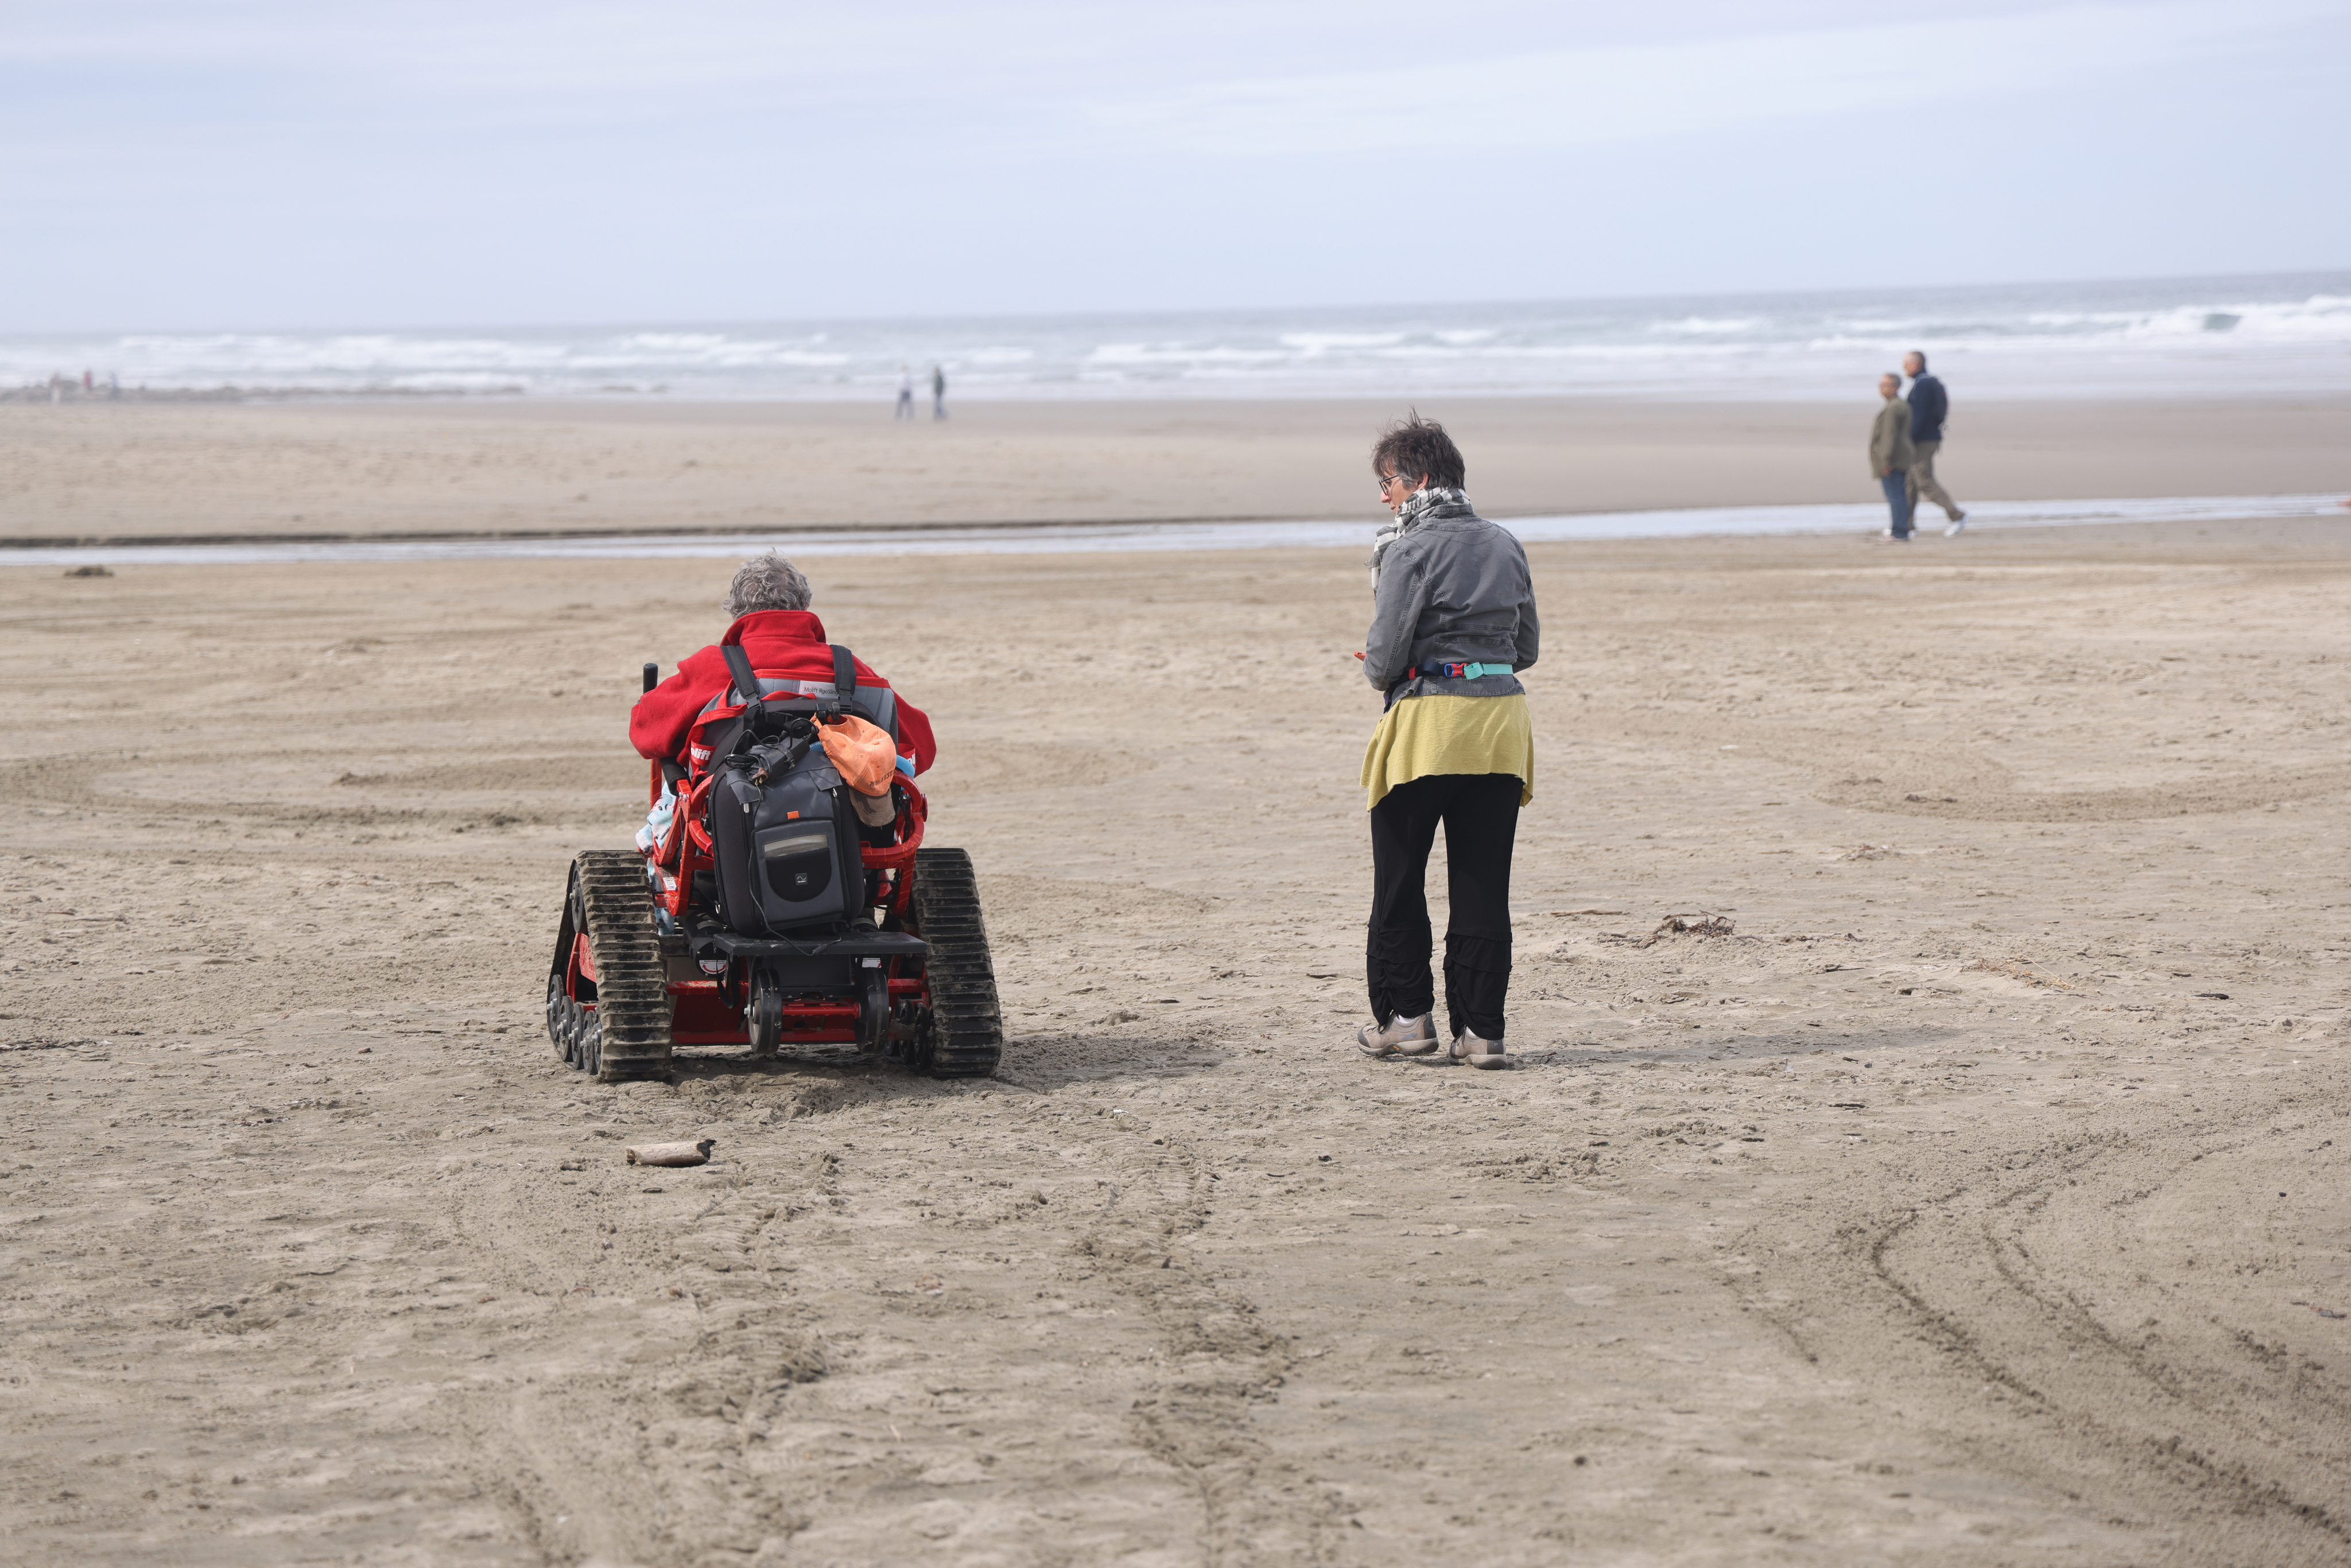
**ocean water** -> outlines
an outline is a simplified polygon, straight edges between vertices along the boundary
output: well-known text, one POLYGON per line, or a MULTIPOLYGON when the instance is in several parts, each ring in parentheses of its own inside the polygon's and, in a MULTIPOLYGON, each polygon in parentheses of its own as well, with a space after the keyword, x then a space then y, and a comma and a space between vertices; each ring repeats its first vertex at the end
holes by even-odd
MULTIPOLYGON (((1181 551, 1272 549, 1345 549, 1368 554, 1377 523, 1361 520, 1018 526, 693 535, 611 535, 430 539, 243 540, 221 543, 0 546, 0 567, 138 566, 314 562, 386 563, 421 560, 547 559, 739 559, 772 548, 793 558, 1181 551)), ((1659 510, 1498 518, 1528 543, 1742 535, 1875 534, 1886 524, 1882 502, 1659 510)), ((1968 534, 2010 528, 2146 521, 2223 523, 2320 516, 2351 521, 2339 495, 2300 495, 1970 503, 1968 534)), ((1930 507, 1919 531, 1938 536, 1943 524, 1930 507)))
POLYGON ((449 395, 701 400, 891 400, 907 365, 925 402, 930 366, 945 367, 951 400, 1577 394, 1671 399, 1855 399, 1915 346, 1963 399, 2231 395, 2351 392, 2351 272, 2308 275, 1747 296, 1050 317, 337 331, 0 335, 0 391, 92 372, 98 384, 185 392, 226 389, 328 396, 449 395))

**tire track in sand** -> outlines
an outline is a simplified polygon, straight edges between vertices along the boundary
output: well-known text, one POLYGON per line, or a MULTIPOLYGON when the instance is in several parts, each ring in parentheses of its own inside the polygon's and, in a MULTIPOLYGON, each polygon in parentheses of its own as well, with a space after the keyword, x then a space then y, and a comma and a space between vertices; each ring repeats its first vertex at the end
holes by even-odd
MULTIPOLYGON (((2182 1142, 2089 1129, 2065 1138, 1977 1156, 1898 1162, 1852 1189, 1896 1196, 1827 1201, 1820 1221, 1795 1228, 1775 1221, 1745 1233, 1735 1248, 1761 1269, 1732 1288, 1813 1362, 1875 1388, 1913 1419, 1949 1430, 1988 1463, 2058 1486, 2068 1498, 2168 1539, 2167 1562, 2351 1562, 2351 1517, 2338 1500, 2351 1492, 2351 1385, 2336 1355, 2320 1359, 2261 1317, 2267 1298, 2247 1290, 2247 1264, 2210 1251, 2193 1260, 2167 1254, 2165 1204, 2210 1216, 2220 1187, 2290 1184, 2272 1168, 2287 1132, 2276 1124, 2295 1115, 2291 1100, 2239 1105, 2189 1153, 2182 1142)), ((2343 1113, 2325 1110, 2299 1119, 2336 1126, 2343 1113)))
POLYGON ((1343 1523, 1333 1500, 1252 1432, 1251 1407, 1276 1396, 1290 1364, 1288 1343, 1262 1325, 1251 1301, 1217 1282, 1202 1260, 1187 1255, 1185 1243, 1204 1229, 1211 1218, 1209 1176, 1193 1146, 1177 1136, 1142 1144, 1139 1134, 1108 1153, 1119 1178, 1102 1208, 1072 1249, 1103 1267, 1112 1285, 1147 1310, 1165 1341, 1168 1371, 1135 1402, 1131 1417, 1146 1450, 1187 1477, 1199 1500, 1201 1560, 1206 1568, 1242 1568, 1254 1563, 1320 1563, 1332 1560, 1332 1531, 1343 1523))
POLYGON ((1118 1183, 1072 1249, 1102 1266, 1109 1284, 1148 1312, 1166 1347, 1166 1372, 1136 1401, 1130 1417, 1146 1451, 1182 1472, 1199 1500, 1199 1544, 1204 1568, 1244 1568, 1250 1563, 1321 1563, 1331 1559, 1331 1533, 1342 1521, 1332 1499, 1251 1430, 1250 1406, 1275 1397, 1291 1362, 1286 1342, 1260 1323, 1254 1302, 1220 1283, 1184 1245, 1208 1225, 1208 1170, 1183 1137, 1143 1143, 1140 1129, 1121 1143, 1102 1147, 1118 1183))

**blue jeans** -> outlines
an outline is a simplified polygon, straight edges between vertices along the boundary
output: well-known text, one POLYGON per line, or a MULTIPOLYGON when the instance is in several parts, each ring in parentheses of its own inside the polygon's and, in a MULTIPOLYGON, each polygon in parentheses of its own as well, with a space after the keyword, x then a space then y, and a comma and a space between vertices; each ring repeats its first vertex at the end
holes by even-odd
POLYGON ((1908 492, 1908 477, 1907 473, 1898 470, 1881 476, 1881 486, 1890 508, 1892 532, 1896 538, 1907 538, 1912 531, 1912 504, 1908 492))

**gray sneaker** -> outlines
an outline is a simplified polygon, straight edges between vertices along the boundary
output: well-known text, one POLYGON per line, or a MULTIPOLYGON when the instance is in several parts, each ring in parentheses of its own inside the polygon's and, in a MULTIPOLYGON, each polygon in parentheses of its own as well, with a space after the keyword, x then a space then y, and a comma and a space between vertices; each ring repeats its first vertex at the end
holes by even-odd
POLYGON ((1359 1028, 1356 1037, 1359 1050, 1369 1058, 1422 1057, 1435 1052, 1439 1045, 1431 1013, 1411 1018, 1393 1016, 1384 1026, 1366 1025, 1359 1028))
POLYGON ((1466 1030, 1453 1043, 1448 1053, 1452 1059, 1476 1068, 1491 1070, 1507 1068, 1510 1062, 1501 1040, 1488 1040, 1466 1030))

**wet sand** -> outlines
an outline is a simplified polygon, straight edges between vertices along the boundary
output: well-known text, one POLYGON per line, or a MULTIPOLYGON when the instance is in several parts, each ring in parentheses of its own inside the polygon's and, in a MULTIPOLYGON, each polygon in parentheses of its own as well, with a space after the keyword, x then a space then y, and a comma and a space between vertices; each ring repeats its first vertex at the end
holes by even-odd
POLYGON ((936 1085, 841 1058, 689 1057, 674 1085, 590 1086, 555 1059, 537 1012, 567 858, 627 841, 644 786, 622 735, 641 659, 674 660, 715 635, 722 564, 646 561, 0 571, 9 818, 0 867, 6 1156, 0 1159, 0 1538, 25 1562, 475 1563, 2219 1563, 2351 1562, 2351 992, 2346 992, 2351 521, 2019 531, 1892 549, 1801 538, 1536 547, 1547 656, 1531 674, 1541 775, 1520 836, 1510 1073, 1369 1064, 1353 1056, 1368 869, 1355 766, 1375 705, 1353 671, 1367 603, 1356 551, 827 562, 816 575, 826 624, 930 710, 944 739, 933 833, 977 858, 1012 1035, 998 1081, 936 1085), (630 1169, 626 1142, 714 1137, 701 1170, 630 1169), (1666 915, 1722 914, 1734 934, 1646 940, 1666 915))
MULTIPOLYGON (((0 406, 0 539, 756 528, 883 524, 1225 518, 1340 518, 1370 515, 1365 455, 1373 432, 1404 411, 1399 402, 965 403, 947 423, 893 423, 884 406, 835 405, 478 402, 247 406, 0 406)), ((1674 404, 1561 399, 1425 399, 1471 454, 1470 493, 1492 516, 1876 500, 1863 453, 1876 404, 1865 387, 1850 404, 1674 404)), ((1964 389, 1938 470, 1961 501, 2351 492, 2351 399, 2232 402, 2070 402, 1970 405, 1964 389)))

